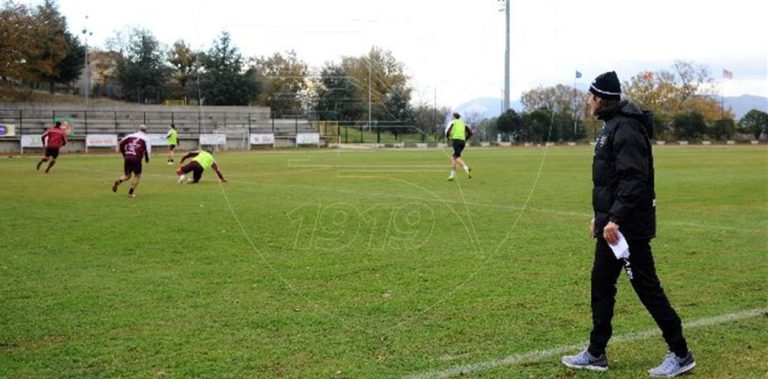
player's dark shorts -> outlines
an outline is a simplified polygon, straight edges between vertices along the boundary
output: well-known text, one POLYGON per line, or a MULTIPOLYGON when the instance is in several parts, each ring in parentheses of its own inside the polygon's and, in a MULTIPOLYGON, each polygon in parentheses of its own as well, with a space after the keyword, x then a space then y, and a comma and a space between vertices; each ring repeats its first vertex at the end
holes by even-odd
POLYGON ((176 145, 174 144, 170 144, 169 146, 169 150, 173 151, 174 150, 175 150, 176 145))
POLYGON ((124 175, 131 175, 131 172, 139 176, 142 172, 142 163, 141 159, 126 158, 124 161, 124 175))
POLYGON ((59 148, 48 147, 46 148, 45 149, 45 157, 51 157, 56 160, 59 154, 59 148))
POLYGON ((457 158, 461 157, 461 154, 465 147, 465 141, 463 140, 458 140, 454 139, 453 141, 452 139, 453 148, 454 152, 452 157, 457 158))
POLYGON ((204 170, 200 164, 196 161, 192 161, 187 164, 183 166, 181 170, 184 175, 189 172, 193 172, 193 182, 196 183, 201 179, 204 170))

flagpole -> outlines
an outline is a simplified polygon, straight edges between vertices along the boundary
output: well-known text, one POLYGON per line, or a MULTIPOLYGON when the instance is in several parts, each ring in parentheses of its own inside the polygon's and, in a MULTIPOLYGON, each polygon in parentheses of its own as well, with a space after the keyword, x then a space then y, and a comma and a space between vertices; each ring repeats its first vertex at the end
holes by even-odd
MULTIPOLYGON (((578 106, 574 105, 573 113, 574 112, 573 118, 574 118, 573 134, 574 140, 576 135, 577 121, 577 113, 576 109, 577 107, 578 106)), ((576 75, 574 75, 573 86, 573 93, 574 101, 576 101, 577 92, 576 89, 576 75)))
POLYGON ((510 109, 510 1, 506 0, 505 5, 506 30, 505 53, 505 80, 504 103, 504 112, 510 109))

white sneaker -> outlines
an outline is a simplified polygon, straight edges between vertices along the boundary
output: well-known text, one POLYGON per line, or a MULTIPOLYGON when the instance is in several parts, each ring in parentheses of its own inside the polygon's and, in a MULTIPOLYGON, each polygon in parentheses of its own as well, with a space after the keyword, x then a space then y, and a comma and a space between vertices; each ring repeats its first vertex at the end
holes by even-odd
POLYGON ((649 370, 648 372, 651 377, 675 377, 692 370, 697 365, 691 353, 689 352, 686 357, 682 358, 677 357, 674 353, 670 352, 665 357, 659 366, 649 370))
POLYGON ((561 362, 568 367, 578 369, 585 369, 595 371, 606 371, 609 369, 607 357, 604 353, 598 357, 594 356, 586 349, 576 355, 565 356, 561 357, 561 362))
POLYGON ((184 176, 183 174, 178 176, 177 184, 183 184, 186 179, 185 174, 184 176))

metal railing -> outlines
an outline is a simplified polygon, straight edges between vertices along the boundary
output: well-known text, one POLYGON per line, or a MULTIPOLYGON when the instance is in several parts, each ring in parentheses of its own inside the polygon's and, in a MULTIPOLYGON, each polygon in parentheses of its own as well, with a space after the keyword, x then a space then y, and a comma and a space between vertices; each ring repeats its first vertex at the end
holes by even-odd
POLYGON ((17 135, 41 133, 59 119, 66 119, 73 124, 75 135, 84 135, 90 133, 108 133, 123 134, 135 131, 139 124, 145 124, 150 132, 163 132, 173 123, 181 133, 188 135, 197 135, 214 131, 236 129, 244 131, 249 130, 274 130, 275 121, 262 112, 255 112, 251 113, 241 112, 209 111, 205 112, 183 111, 143 111, 121 110, 52 110, 28 109, 18 110, 0 109, 0 123, 15 124, 17 135))

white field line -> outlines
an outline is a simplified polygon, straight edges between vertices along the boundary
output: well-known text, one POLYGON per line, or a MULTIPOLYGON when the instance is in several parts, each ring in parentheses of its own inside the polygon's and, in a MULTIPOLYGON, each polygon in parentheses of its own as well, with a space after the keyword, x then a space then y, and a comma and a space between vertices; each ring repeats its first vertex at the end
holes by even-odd
MULTIPOLYGON (((560 346, 545 350, 540 350, 510 355, 502 358, 471 364, 456 366, 447 369, 410 375, 405 378, 416 379, 445 378, 471 374, 496 368, 515 365, 525 362, 533 362, 538 361, 569 352, 575 352, 587 346, 588 342, 575 345, 560 346)), ((759 308, 745 311, 700 319, 684 324, 684 329, 691 329, 716 325, 767 315, 768 308, 759 308)), ((658 328, 612 337, 612 343, 632 342, 646 339, 660 335, 658 328)))

